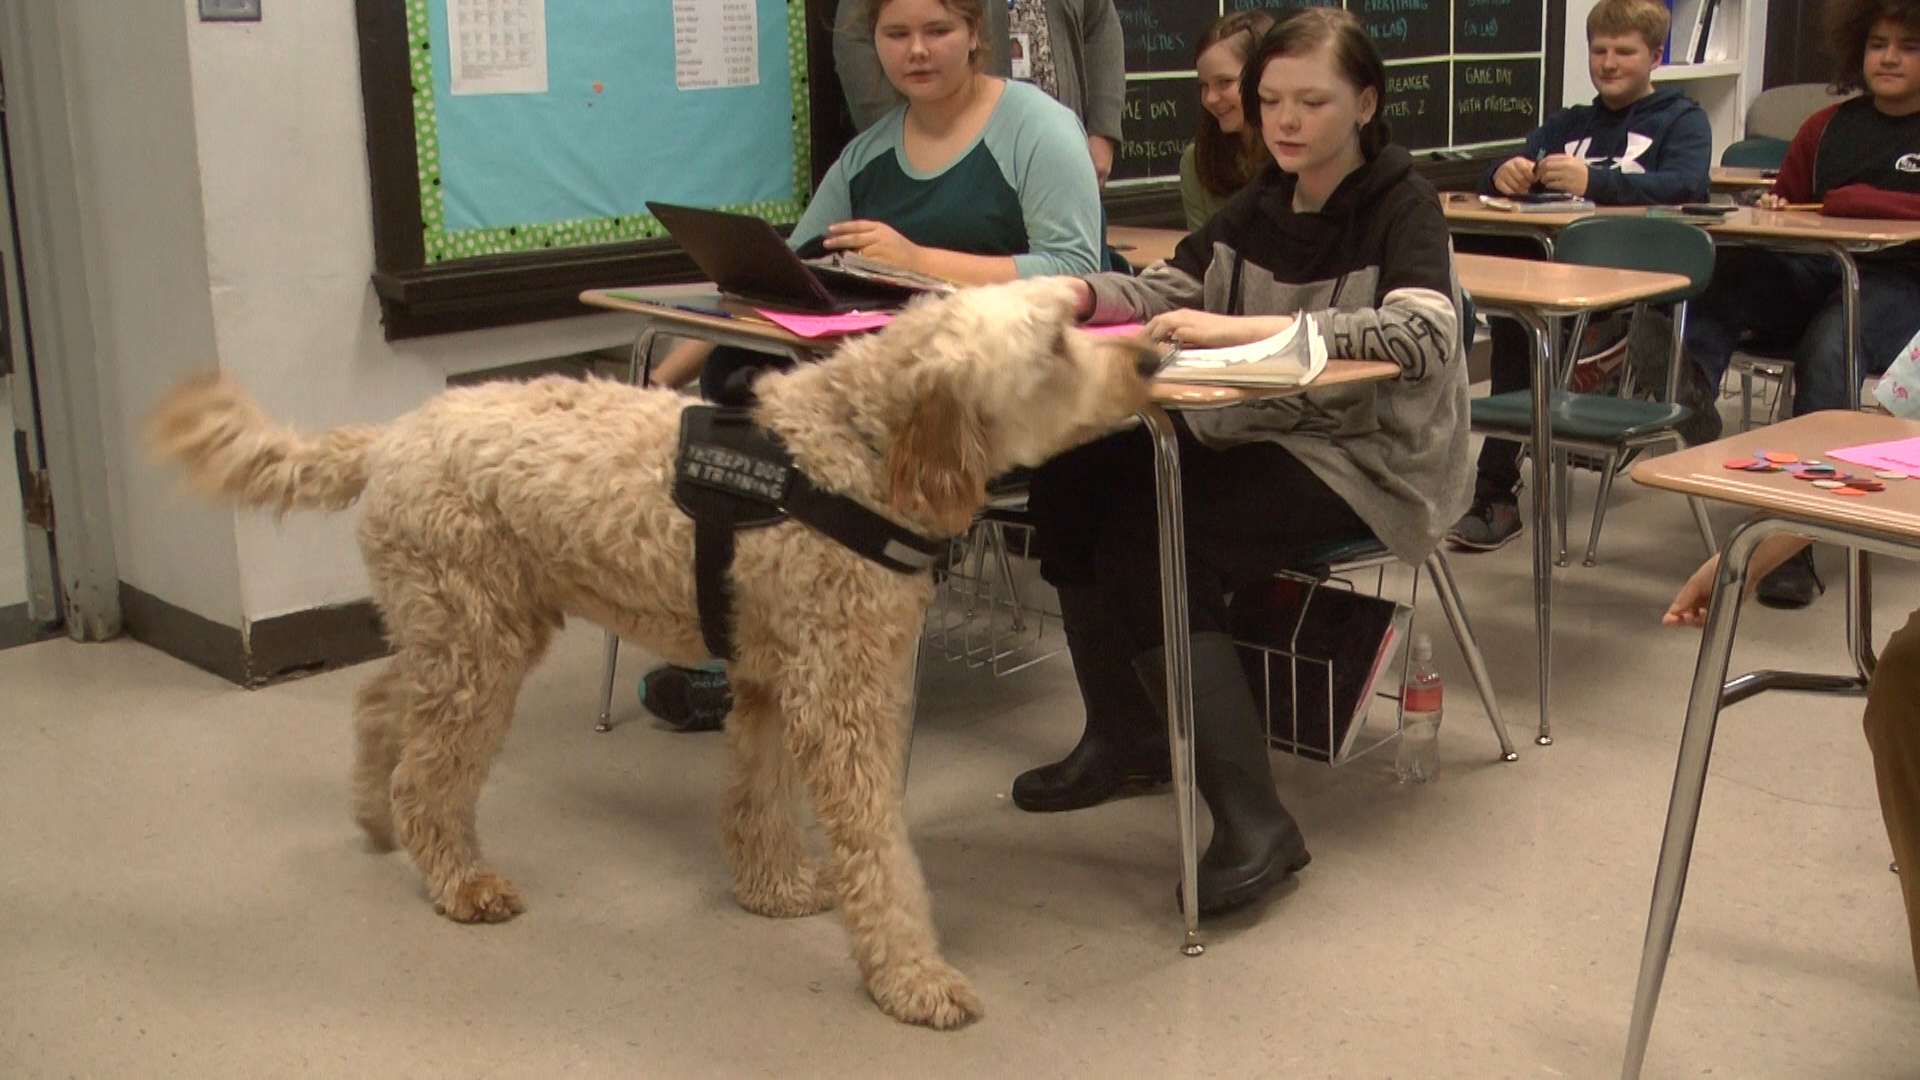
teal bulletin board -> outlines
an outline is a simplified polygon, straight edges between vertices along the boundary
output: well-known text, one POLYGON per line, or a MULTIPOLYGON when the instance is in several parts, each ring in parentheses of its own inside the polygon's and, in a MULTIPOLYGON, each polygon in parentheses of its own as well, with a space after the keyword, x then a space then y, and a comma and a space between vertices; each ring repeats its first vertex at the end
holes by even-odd
POLYGON ((731 9, 750 3, 757 21, 758 84, 681 90, 677 84, 674 0, 544 0, 545 91, 455 94, 453 87, 450 5, 487 5, 488 0, 404 0, 425 263, 659 238, 665 233, 643 205, 649 200, 725 208, 787 225, 797 219, 811 191, 811 136, 805 0, 724 0, 731 9))

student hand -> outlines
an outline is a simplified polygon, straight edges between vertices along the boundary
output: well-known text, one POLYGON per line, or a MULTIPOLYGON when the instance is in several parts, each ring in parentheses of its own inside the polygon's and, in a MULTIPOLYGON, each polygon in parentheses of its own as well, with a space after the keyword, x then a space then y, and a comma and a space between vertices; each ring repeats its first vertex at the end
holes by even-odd
POLYGON ((890 226, 876 221, 856 220, 830 225, 823 245, 830 251, 847 251, 910 270, 917 270, 921 248, 906 239, 890 226))
POLYGON ((1067 279, 1074 291, 1075 297, 1074 316, 1077 321, 1084 321, 1092 317, 1095 309, 1096 299, 1091 284, 1083 278, 1073 277, 1067 279))
POLYGON ((1546 157, 1535 171, 1537 181, 1551 190, 1563 191, 1578 196, 1586 196, 1589 180, 1589 166, 1585 160, 1574 155, 1558 154, 1546 157))
POLYGON ((1266 317, 1240 317, 1217 314, 1191 309, 1177 309, 1156 316, 1145 325, 1146 336, 1155 341, 1169 341, 1179 345, 1198 348, 1227 347, 1251 343, 1273 335, 1285 329, 1293 321, 1290 316, 1266 317))
POLYGON ((1105 186, 1114 164, 1115 149, 1112 140, 1100 135, 1088 135, 1087 143, 1099 186, 1105 186))
POLYGON ((1758 196, 1755 204, 1758 208, 1768 210, 1784 210, 1789 204, 1787 199, 1773 192, 1769 191, 1758 196))
POLYGON ((1535 181, 1534 161, 1522 156, 1514 156, 1501 165, 1494 175, 1493 182, 1497 190, 1506 195, 1520 195, 1530 190, 1535 181))
POLYGON ((1662 618, 1662 624, 1669 627, 1682 626, 1699 628, 1704 625, 1710 604, 1719 563, 1719 556, 1715 555, 1700 566, 1683 586, 1662 618))

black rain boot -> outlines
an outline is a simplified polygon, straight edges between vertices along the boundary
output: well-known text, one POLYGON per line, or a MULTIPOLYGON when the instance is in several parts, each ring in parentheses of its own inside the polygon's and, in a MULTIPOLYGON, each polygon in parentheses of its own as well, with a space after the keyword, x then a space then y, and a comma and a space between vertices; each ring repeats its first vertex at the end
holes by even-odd
MULTIPOLYGON (((1198 867, 1199 912, 1207 917, 1232 910, 1260 898, 1311 861, 1298 825, 1277 797, 1271 773, 1264 728, 1234 644, 1226 633, 1209 632, 1192 635, 1191 645, 1194 706, 1196 783, 1214 821, 1211 839, 1198 867)), ((1157 649, 1134 659, 1134 669, 1162 714, 1165 709, 1165 651, 1157 649)))
POLYGON ((1126 792, 1171 780, 1171 764, 1163 724, 1137 682, 1130 661, 1131 646, 1105 613, 1094 587, 1061 588, 1059 592, 1064 628, 1086 713, 1085 727, 1080 741, 1064 760, 1021 773, 1011 787, 1015 805, 1028 812, 1058 812, 1092 807, 1126 792))

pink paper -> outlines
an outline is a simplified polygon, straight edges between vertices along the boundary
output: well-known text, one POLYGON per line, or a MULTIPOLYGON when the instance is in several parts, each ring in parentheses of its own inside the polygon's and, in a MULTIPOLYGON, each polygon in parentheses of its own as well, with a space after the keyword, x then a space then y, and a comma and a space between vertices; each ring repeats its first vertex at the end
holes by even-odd
POLYGON ((1831 450, 1829 456, 1880 471, 1901 472, 1913 477, 1920 477, 1920 437, 1831 450))
POLYGON ((823 316, 816 316, 755 309, 759 314, 799 337, 810 339, 847 335, 875 329, 887 325, 894 317, 888 313, 860 312, 823 316))
POLYGON ((1088 333, 1101 336, 1137 336, 1143 334, 1145 328, 1144 324, 1138 323, 1117 324, 1083 327, 1088 333))

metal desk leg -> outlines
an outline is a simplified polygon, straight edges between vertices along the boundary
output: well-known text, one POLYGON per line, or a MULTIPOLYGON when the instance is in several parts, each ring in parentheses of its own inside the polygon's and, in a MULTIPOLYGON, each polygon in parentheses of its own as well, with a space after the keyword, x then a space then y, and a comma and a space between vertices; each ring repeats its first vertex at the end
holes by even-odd
POLYGON ((1551 392, 1557 384, 1555 356, 1557 329, 1551 320, 1531 311, 1518 313, 1527 329, 1533 344, 1533 417, 1531 450, 1533 494, 1533 554, 1538 662, 1539 722, 1537 744, 1544 746, 1552 744, 1549 704, 1550 700, 1552 635, 1551 618, 1553 579, 1553 526, 1556 497, 1553 479, 1555 454, 1551 424, 1551 392))
MULTIPOLYGON (((605 636, 602 680, 598 718, 595 730, 602 733, 610 732, 613 726, 611 716, 615 677, 619 647, 619 637, 609 630, 605 636)), ((630 352, 627 382, 634 386, 645 386, 651 370, 653 349, 657 338, 657 331, 651 319, 643 321, 630 352)))
POLYGON ((1709 616, 1704 629, 1682 735, 1637 982, 1622 1078, 1635 1080, 1640 1074, 1681 904, 1722 693, 1751 556, 1761 540, 1782 530, 1783 522, 1759 520, 1738 527, 1730 538, 1720 563, 1709 616))
POLYGON ((1184 528, 1178 441, 1171 419, 1161 407, 1150 404, 1139 413, 1153 437, 1158 517, 1160 529, 1161 587, 1163 606, 1164 655, 1166 659, 1168 719, 1176 813, 1181 845, 1181 882, 1185 927, 1182 951, 1188 956, 1199 956, 1206 947, 1198 925, 1196 803, 1190 645, 1184 547, 1184 528))
MULTIPOLYGON (((1876 661, 1872 643, 1871 587, 1869 555, 1856 547, 1848 547, 1846 563, 1847 579, 1847 621, 1849 640, 1849 652, 1861 677, 1870 678, 1876 661)), ((1847 401, 1849 410, 1857 411, 1860 407, 1861 373, 1858 354, 1860 325, 1860 280, 1857 264, 1850 252, 1836 246, 1831 252, 1840 266, 1843 278, 1842 298, 1847 370, 1847 401)))

